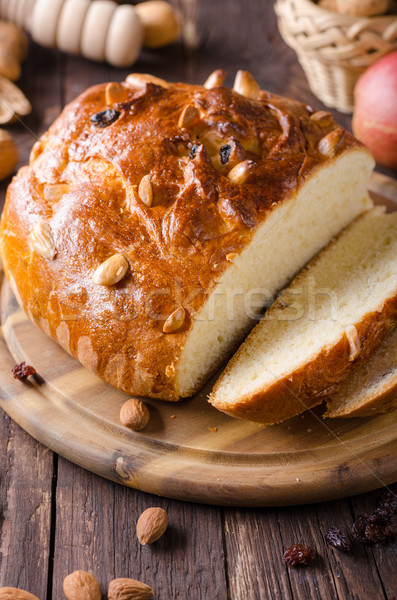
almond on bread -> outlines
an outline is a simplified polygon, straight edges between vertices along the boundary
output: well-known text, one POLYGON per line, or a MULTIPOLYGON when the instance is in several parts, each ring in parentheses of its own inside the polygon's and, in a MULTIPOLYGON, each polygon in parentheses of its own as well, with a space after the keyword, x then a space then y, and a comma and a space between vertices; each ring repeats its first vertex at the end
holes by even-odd
POLYGON ((378 207, 360 217, 312 261, 279 297, 244 342, 217 381, 209 400, 216 408, 235 417, 265 423, 278 423, 321 403, 323 399, 333 395, 355 366, 370 357, 397 322, 397 213, 385 214, 383 207, 378 207))

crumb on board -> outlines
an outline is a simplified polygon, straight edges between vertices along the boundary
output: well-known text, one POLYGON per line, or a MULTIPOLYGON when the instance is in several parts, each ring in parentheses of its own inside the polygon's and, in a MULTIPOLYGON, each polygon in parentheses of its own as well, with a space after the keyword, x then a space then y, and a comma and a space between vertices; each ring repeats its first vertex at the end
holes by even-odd
POLYGON ((217 427, 211 427, 207 428, 212 432, 215 433, 219 430, 218 429, 217 427))

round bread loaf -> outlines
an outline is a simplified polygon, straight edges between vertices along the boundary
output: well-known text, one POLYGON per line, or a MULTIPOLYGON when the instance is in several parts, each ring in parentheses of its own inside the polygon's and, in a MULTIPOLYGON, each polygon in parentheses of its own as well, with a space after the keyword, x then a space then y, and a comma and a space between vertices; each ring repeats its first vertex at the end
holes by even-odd
POLYGON ((193 394, 243 338, 265 301, 262 296, 253 314, 251 298, 247 307, 246 294, 256 287, 272 296, 334 235, 370 205, 364 194, 373 162, 368 152, 332 120, 332 116, 303 104, 262 91, 248 72, 238 72, 233 90, 222 85, 224 75, 220 70, 210 77, 205 86, 170 83, 148 75, 131 74, 123 84, 102 84, 89 89, 71 103, 33 148, 29 166, 22 168, 9 187, 1 224, 1 248, 5 272, 21 304, 31 319, 72 355, 111 384, 131 394, 173 400, 193 394), (229 316, 229 291, 233 297, 234 314, 229 316), (332 185, 327 198, 323 187, 332 185))

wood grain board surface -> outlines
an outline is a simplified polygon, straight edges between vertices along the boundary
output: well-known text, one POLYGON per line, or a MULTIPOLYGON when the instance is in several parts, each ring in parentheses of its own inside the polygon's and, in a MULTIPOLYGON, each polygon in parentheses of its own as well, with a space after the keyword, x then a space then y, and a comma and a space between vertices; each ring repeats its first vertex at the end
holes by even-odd
MULTIPOLYGON (((355 544, 351 555, 343 555, 325 543, 324 534, 332 524, 347 529, 358 514, 374 510, 379 492, 375 491, 346 499, 294 507, 230 508, 177 501, 141 492, 102 478, 53 453, 26 433, 0 409, 0 585, 16 586, 30 591, 42 600, 63 599, 62 579, 75 569, 86 569, 98 578, 104 599, 109 581, 115 577, 133 577, 153 586, 156 600, 387 600, 397 593, 396 544, 368 546, 355 544), (168 512, 170 525, 165 535, 155 545, 142 547, 135 536, 135 523, 141 512, 149 506, 161 506, 168 512), (318 557, 309 569, 288 569, 282 559, 282 553, 290 544, 299 542, 316 547, 318 557)), ((166 79, 202 82, 214 68, 225 68, 228 72, 227 84, 231 85, 237 68, 250 69, 264 88, 308 102, 320 109, 328 110, 312 95, 294 52, 283 43, 277 31, 272 1, 244 0, 172 0, 182 9, 185 34, 180 43, 156 52, 143 52, 134 70, 153 73, 166 79)), ((33 103, 33 114, 9 128, 17 141, 21 165, 26 164, 34 139, 46 129, 65 104, 90 85, 104 81, 120 81, 129 73, 32 45, 19 84, 33 103)), ((351 129, 350 117, 332 110, 337 122, 351 129)), ((2 199, 8 181, 0 186, 2 199)), ((295 503, 302 502, 297 493, 295 503)))
MULTIPOLYGON (((0 373, 1 407, 35 438, 56 452, 83 467, 116 482, 148 492, 182 500, 224 505, 257 506, 282 505, 328 500, 378 488, 382 480, 388 484, 397 478, 397 412, 364 419, 321 419, 322 408, 307 412, 276 426, 266 426, 233 419, 211 407, 206 400, 214 381, 209 382, 195 397, 176 403, 146 400, 150 403, 151 420, 143 432, 133 432, 119 424, 119 411, 127 395, 113 388, 88 371, 33 325, 19 307, 7 282, 3 280, 1 298, 1 322, 3 335, 0 353, 1 368, 0 373), (40 383, 30 381, 23 383, 14 381, 11 374, 12 364, 23 361, 33 365, 42 379, 40 383)), ((397 185, 383 176, 375 176, 371 186, 382 193, 389 185, 397 201, 397 185)))

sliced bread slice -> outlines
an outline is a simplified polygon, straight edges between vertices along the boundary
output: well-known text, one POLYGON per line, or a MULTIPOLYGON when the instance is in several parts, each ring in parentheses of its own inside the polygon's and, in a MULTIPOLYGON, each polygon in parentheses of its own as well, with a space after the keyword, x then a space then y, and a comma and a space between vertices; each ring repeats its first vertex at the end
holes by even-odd
POLYGON ((397 407, 397 327, 386 338, 378 349, 369 360, 360 365, 341 386, 336 394, 327 400, 327 411, 323 417, 349 418, 354 417, 365 417, 388 412, 397 407))
POLYGON ((352 370, 353 364, 369 358, 397 323, 397 213, 385 214, 384 209, 378 207, 360 217, 312 261, 279 297, 244 342, 217 381, 209 400, 216 408, 235 417, 265 423, 278 423, 318 404, 336 391, 352 370))

